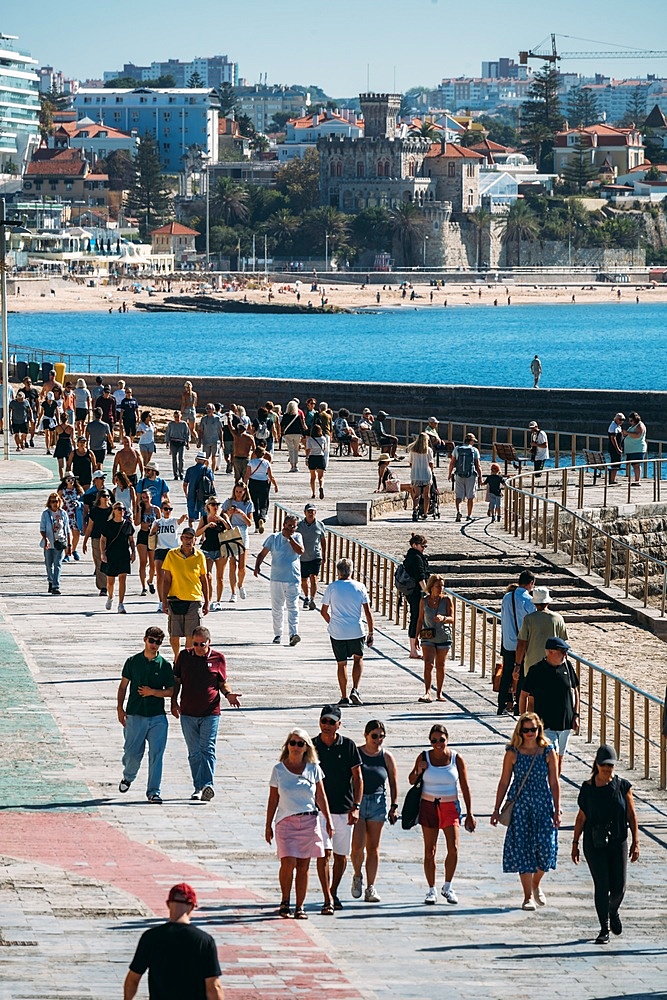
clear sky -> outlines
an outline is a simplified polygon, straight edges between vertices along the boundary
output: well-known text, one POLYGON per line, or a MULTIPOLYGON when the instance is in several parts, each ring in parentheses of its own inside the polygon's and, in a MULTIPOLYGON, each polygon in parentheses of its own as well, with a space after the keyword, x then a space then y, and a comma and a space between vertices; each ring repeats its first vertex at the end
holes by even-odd
MULTIPOLYGON (((125 0, 58 7, 50 0, 22 4, 8 4, 0 20, 0 31, 20 36, 20 45, 43 64, 50 64, 70 77, 95 78, 128 62, 146 65, 155 60, 226 54, 239 65, 240 74, 253 84, 266 72, 270 83, 317 84, 332 96, 349 96, 366 89, 368 78, 372 90, 403 90, 416 85, 434 86, 442 77, 480 74, 480 62, 508 55, 518 61, 518 50, 537 46, 550 32, 604 41, 600 46, 570 38, 558 39, 562 51, 611 50, 620 46, 642 48, 667 47, 667 5, 664 0, 643 0, 633 15, 626 0, 608 0, 602 5, 580 0, 560 0, 559 4, 537 4, 532 0, 469 0, 465 3, 442 0, 199 0, 187 5, 180 0, 125 0)), ((667 77, 667 59, 570 61, 561 62, 562 70, 628 77, 650 73, 667 77)))

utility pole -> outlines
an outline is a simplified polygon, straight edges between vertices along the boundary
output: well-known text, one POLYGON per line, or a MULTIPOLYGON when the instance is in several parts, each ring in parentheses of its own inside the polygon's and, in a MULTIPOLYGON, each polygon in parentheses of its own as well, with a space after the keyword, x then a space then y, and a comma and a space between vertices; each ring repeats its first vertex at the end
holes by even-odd
POLYGON ((7 220, 5 213, 5 199, 0 197, 0 299, 1 321, 2 369, 2 406, 4 418, 3 423, 3 461, 9 461, 9 361, 7 311, 6 250, 6 229, 19 224, 17 220, 7 220))
POLYGON ((206 164, 206 244, 206 266, 207 272, 210 271, 210 164, 208 161, 206 164))

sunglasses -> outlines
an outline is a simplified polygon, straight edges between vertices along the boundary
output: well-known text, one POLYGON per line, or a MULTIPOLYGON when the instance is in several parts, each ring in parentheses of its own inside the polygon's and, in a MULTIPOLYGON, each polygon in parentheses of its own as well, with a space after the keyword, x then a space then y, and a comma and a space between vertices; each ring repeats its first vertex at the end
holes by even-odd
POLYGON ((163 505, 162 510, 168 511, 172 511, 173 509, 172 507, 168 506, 164 506, 163 505))
POLYGON ((289 740, 287 744, 291 747, 297 747, 302 748, 306 745, 305 741, 299 740, 289 740))
POLYGON ((207 506, 212 507, 219 507, 220 505, 220 503, 216 501, 212 501, 208 503, 207 506))
POLYGON ((431 744, 443 744, 447 743, 445 738, 433 738, 431 739, 430 740, 431 744))
POLYGON ((152 637, 147 637, 146 641, 152 645, 160 646, 162 644, 162 640, 152 637))
POLYGON ((338 720, 328 719, 320 719, 320 724, 323 725, 328 726, 332 726, 336 725, 338 720))
POLYGON ((535 733, 539 730, 538 729, 537 727, 524 727, 520 730, 522 734, 529 733, 535 733))
POLYGON ((373 740, 379 741, 384 739, 386 734, 382 733, 371 733, 370 735, 373 740))
POLYGON ((210 641, 210 640, 206 639, 208 640, 198 641, 193 641, 193 646, 196 647, 203 647, 209 645, 210 641))

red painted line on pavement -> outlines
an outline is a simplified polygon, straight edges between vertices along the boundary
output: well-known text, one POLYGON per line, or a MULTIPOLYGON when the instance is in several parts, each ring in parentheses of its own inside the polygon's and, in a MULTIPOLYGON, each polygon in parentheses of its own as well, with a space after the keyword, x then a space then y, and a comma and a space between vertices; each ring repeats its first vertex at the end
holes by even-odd
POLYGON ((258 988, 252 981, 258 976, 274 976, 276 981, 270 992, 303 1000, 317 997, 334 981, 336 1000, 361 1000, 361 995, 308 935, 302 925, 291 920, 256 920, 257 914, 262 912, 266 902, 245 888, 227 883, 218 876, 196 865, 174 862, 164 853, 131 840, 115 827, 100 818, 79 813, 32 814, 20 812, 0 813, 0 854, 46 865, 78 875, 85 875, 114 886, 140 900, 159 917, 166 917, 165 899, 170 886, 183 880, 192 883, 204 908, 228 903, 229 907, 223 918, 237 915, 238 921, 216 927, 212 915, 207 916, 206 927, 218 939, 225 938, 220 957, 224 968, 229 967, 232 978, 247 977, 247 985, 225 983, 223 970, 223 983, 227 1000, 266 1000, 268 990, 258 988), (257 913, 235 914, 236 904, 257 902, 257 913), (253 918, 253 924, 244 924, 244 915, 253 918))

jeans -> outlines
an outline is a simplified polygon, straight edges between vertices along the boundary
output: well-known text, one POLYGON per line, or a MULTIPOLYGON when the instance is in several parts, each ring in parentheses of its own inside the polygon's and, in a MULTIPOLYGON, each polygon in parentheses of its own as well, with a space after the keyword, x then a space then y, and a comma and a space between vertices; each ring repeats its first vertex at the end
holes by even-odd
POLYGON ((162 763, 168 735, 168 723, 165 713, 154 716, 127 715, 124 733, 123 778, 129 782, 133 782, 137 775, 144 755, 146 743, 148 743, 149 753, 148 776, 146 793, 148 797, 155 794, 159 795, 162 775, 162 763))
POLYGON ((194 717, 182 715, 180 719, 183 734, 188 750, 188 758, 195 791, 199 791, 208 786, 213 787, 216 758, 216 740, 220 718, 219 714, 202 717, 194 717))
POLYGON ((48 582, 56 589, 60 589, 60 577, 62 562, 66 550, 58 550, 51 544, 49 548, 44 550, 44 556, 48 582))
POLYGON ((170 442, 170 452, 172 460, 172 467, 174 479, 178 476, 183 477, 184 457, 185 442, 170 442))
POLYGON ((255 480, 250 477, 248 484, 250 495, 254 505, 254 509, 253 516, 256 530, 259 526, 259 519, 266 521, 268 516, 270 485, 269 480, 255 480))
POLYGON ((271 580, 270 585, 272 615, 274 636, 282 636, 283 624, 283 608, 286 604, 287 609, 288 627, 290 636, 298 633, 299 615, 298 601, 299 591, 299 586, 298 582, 290 583, 279 582, 271 580))
POLYGON ((584 834, 584 855, 588 864, 594 884, 594 893, 595 905, 601 928, 607 930, 609 926, 609 915, 618 913, 626 888, 628 848, 627 839, 610 841, 605 849, 595 849, 584 834))

